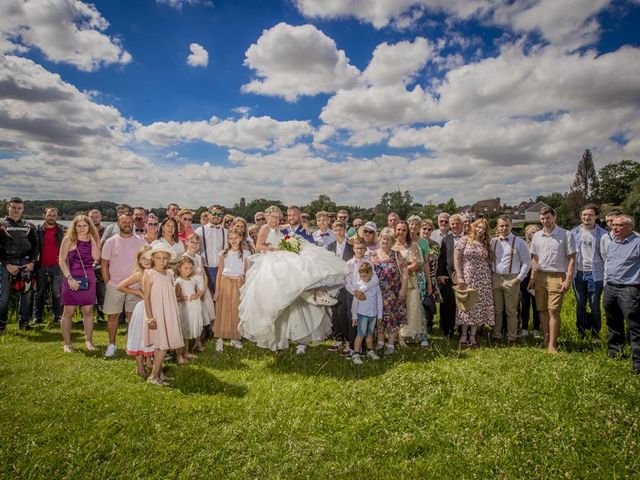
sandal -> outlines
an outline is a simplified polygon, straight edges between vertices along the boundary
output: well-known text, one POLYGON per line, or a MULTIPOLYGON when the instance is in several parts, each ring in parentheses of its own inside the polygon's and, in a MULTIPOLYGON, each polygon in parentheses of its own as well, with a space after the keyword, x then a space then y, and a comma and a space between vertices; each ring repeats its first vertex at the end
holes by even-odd
POLYGON ((147 383, 149 383, 154 385, 163 387, 166 385, 160 378, 156 377, 149 376, 147 379, 147 383))
POLYGON ((466 336, 461 336, 459 342, 459 348, 463 348, 469 346, 469 343, 466 336))
POLYGON ((472 341, 470 338, 470 346, 472 349, 476 349, 479 348, 479 345, 476 340, 475 337, 470 337, 474 339, 472 341))
POLYGON ((66 353, 73 353, 73 347, 74 346, 65 344, 64 346, 63 344, 63 351, 66 353))

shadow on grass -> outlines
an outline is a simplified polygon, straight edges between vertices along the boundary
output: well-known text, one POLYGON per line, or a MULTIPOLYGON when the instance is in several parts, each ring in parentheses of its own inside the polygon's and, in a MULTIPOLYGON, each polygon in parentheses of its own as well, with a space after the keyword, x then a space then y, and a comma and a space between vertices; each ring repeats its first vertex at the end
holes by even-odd
POLYGON ((184 394, 217 395, 223 395, 235 398, 243 398, 248 392, 248 388, 244 385, 235 384, 222 381, 218 379, 203 367, 191 364, 192 365, 181 366, 178 368, 174 366, 169 367, 165 370, 169 376, 174 376, 175 380, 171 384, 170 388, 178 390, 184 394))
POLYGON ((364 379, 383 375, 397 364, 412 363, 428 363, 434 360, 444 357, 460 359, 466 359, 468 355, 467 350, 459 349, 456 341, 444 338, 434 338, 429 348, 423 348, 417 345, 398 348, 394 354, 388 355, 379 352, 380 360, 375 361, 363 356, 363 365, 356 365, 350 360, 335 352, 329 352, 327 343, 308 347, 306 355, 296 355, 294 346, 278 354, 273 354, 274 360, 266 367, 275 373, 294 374, 309 376, 320 376, 343 379, 364 379))

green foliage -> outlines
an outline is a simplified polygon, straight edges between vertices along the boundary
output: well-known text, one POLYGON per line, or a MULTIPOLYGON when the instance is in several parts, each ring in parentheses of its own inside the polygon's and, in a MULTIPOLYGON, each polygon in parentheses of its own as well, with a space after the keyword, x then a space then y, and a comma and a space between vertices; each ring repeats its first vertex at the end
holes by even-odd
MULTIPOLYGON (((395 355, 357 367, 323 346, 310 347, 306 356, 298 357, 292 349, 277 356, 246 343, 243 351, 225 347, 224 353, 215 353, 211 342, 196 360, 185 366, 168 365, 165 370, 176 379, 166 389, 149 385, 133 374, 133 360, 120 351, 114 360, 104 360, 99 352, 85 352, 80 328, 73 331, 74 354, 63 354, 59 330, 50 328, 20 334, 13 323, 0 340, 0 478, 146 479, 189 478, 285 479, 418 478, 441 479, 463 478, 538 479, 638 478, 640 474, 640 403, 638 397, 640 378, 628 375, 629 363, 606 359, 604 347, 577 340, 570 297, 563 308, 560 355, 550 356, 530 341, 515 348, 489 348, 489 338, 484 334, 480 350, 457 349, 456 341, 433 336, 431 349, 400 348, 395 355)), ((104 327, 97 328, 95 343, 102 348, 108 340, 104 327)), ((120 346, 125 338, 120 330, 120 346)))
POLYGON ((250 202, 242 209, 239 204, 235 204, 231 212, 235 216, 239 216, 245 219, 249 222, 252 223, 255 215, 258 211, 264 211, 270 206, 274 205, 281 209, 286 216, 286 206, 279 200, 271 200, 261 198, 255 199, 250 202))
POLYGON ((385 216, 392 212, 397 213, 402 219, 406 219, 413 211, 413 198, 409 191, 402 192, 398 190, 391 192, 385 192, 382 196, 380 201, 376 208, 377 213, 385 216))
POLYGON ((321 211, 332 212, 337 212, 337 206, 335 202, 331 201, 330 197, 326 195, 320 195, 318 199, 314 200, 309 204, 301 208, 306 213, 310 215, 310 220, 315 220, 315 214, 321 211))
POLYGON ((434 223, 437 223, 437 216, 440 211, 440 210, 437 205, 429 204, 428 204, 422 207, 422 217, 425 219, 430 219, 434 221, 434 223))
POLYGON ((574 180, 571 188, 571 192, 576 192, 576 204, 580 200, 583 206, 587 202, 599 203, 600 199, 600 184, 593 161, 591 150, 587 149, 584 152, 578 165, 574 180))
POLYGON ((640 225, 640 176, 631 184, 631 188, 626 197, 623 207, 623 211, 635 217, 636 226, 636 230, 638 229, 638 225, 640 225))
POLYGON ((621 205, 630 191, 635 180, 640 179, 640 163, 632 160, 621 160, 620 162, 608 164, 601 168, 599 172, 602 202, 617 205, 621 205))
POLYGON ((446 203, 442 204, 439 205, 441 211, 446 213, 453 214, 458 213, 458 207, 455 200, 451 197, 446 203))

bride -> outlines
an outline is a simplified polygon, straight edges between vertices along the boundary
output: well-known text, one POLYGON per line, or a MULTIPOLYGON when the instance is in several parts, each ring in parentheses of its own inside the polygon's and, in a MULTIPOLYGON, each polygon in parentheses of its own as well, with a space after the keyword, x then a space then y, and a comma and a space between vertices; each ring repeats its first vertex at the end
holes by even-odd
POLYGON ((252 264, 247 272, 245 283, 241 289, 239 312, 240 317, 239 330, 244 337, 254 342, 260 347, 276 351, 287 348, 290 341, 305 345, 311 342, 324 340, 331 330, 331 321, 327 306, 335 303, 326 290, 335 296, 344 283, 347 270, 347 264, 330 252, 298 238, 301 246, 299 254, 278 249, 283 236, 279 228, 282 212, 278 207, 272 206, 265 211, 268 223, 260 228, 255 250, 260 253, 250 257, 252 264))

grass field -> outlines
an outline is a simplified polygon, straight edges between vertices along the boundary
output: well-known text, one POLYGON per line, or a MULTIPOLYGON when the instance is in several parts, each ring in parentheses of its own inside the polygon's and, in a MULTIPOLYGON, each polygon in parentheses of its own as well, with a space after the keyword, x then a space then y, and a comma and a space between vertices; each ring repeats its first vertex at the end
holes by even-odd
POLYGON ((401 348, 396 355, 356 367, 322 345, 310 349, 305 357, 297 357, 292 349, 279 356, 245 344, 245 348, 216 354, 211 343, 204 354, 187 366, 168 365, 167 372, 176 377, 170 388, 152 387, 133 374, 134 362, 123 354, 124 334, 119 337, 120 350, 115 360, 102 359, 107 334, 102 326, 95 334, 99 352, 84 352, 82 330, 74 329, 75 354, 63 354, 59 330, 54 327, 23 333, 13 324, 0 338, 0 478, 95 479, 120 478, 350 478, 367 479, 390 478, 524 478, 607 479, 640 478, 640 377, 629 375, 630 361, 607 360, 603 347, 578 340, 573 325, 573 305, 565 305, 559 355, 550 356, 531 341, 515 348, 489 348, 486 337, 480 350, 458 350, 456 342, 433 336, 431 349, 401 348))

